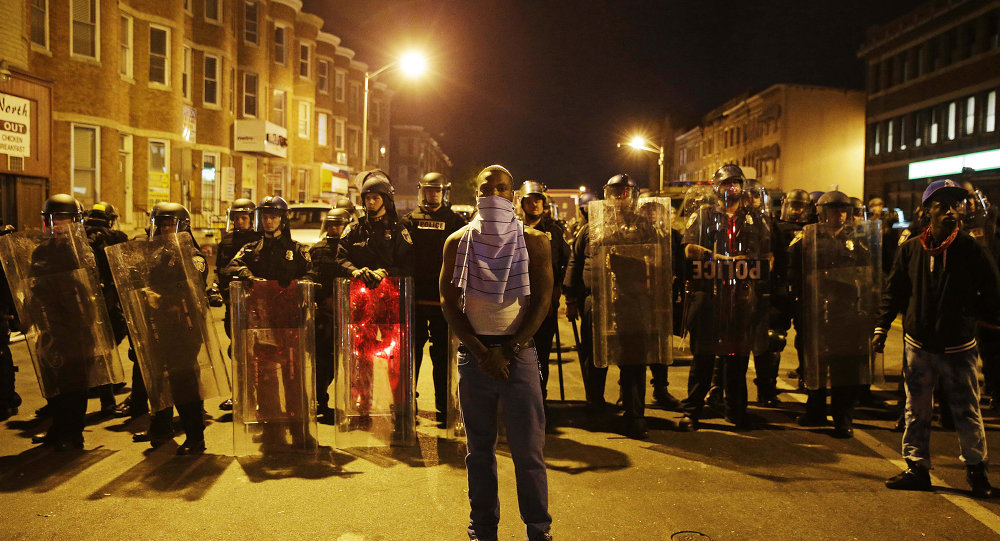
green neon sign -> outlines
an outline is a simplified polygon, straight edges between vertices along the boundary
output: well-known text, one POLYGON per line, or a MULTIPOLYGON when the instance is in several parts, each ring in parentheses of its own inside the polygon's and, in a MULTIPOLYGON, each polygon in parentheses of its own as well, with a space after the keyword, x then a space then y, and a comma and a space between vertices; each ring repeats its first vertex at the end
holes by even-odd
POLYGON ((963 168, 968 167, 978 171, 1000 168, 1000 149, 986 151, 910 163, 908 167, 908 179, 912 180, 956 174, 962 173, 963 168))

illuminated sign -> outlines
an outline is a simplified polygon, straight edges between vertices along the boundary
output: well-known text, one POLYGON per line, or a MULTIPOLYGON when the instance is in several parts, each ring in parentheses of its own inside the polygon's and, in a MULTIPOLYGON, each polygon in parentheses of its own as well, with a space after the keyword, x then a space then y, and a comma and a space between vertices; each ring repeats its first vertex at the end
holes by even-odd
POLYGON ((275 157, 287 158, 287 132, 285 128, 263 120, 235 120, 235 133, 234 150, 242 152, 250 152, 275 157))
POLYGON ((962 173, 963 168, 967 167, 979 171, 1000 168, 1000 149, 991 150, 943 158, 910 163, 908 167, 908 179, 912 180, 956 174, 962 173))
POLYGON ((31 104, 29 100, 8 94, 0 93, 0 154, 18 157, 30 157, 31 153, 30 142, 31 104))

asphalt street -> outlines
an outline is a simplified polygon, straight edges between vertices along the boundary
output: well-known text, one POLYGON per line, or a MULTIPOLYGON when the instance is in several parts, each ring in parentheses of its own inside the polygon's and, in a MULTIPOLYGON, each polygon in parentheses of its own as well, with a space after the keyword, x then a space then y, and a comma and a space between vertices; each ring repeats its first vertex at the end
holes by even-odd
MULTIPOLYGON (((793 422, 806 397, 786 375, 797 364, 791 344, 782 357, 782 409, 750 408, 760 424, 755 430, 737 431, 719 417, 705 420, 702 430, 691 434, 673 430, 680 413, 649 408, 651 439, 637 442, 616 434, 616 418, 589 418, 582 405, 584 395, 575 351, 562 355, 566 401, 559 401, 557 366, 552 361, 546 454, 554 539, 592 540, 747 539, 1000 539, 1000 500, 984 501, 968 497, 955 433, 936 429, 933 436, 935 490, 924 494, 886 490, 882 480, 900 471, 900 434, 890 432, 896 413, 877 409, 859 409, 854 440, 834 440, 825 429, 803 429, 793 422)), ((420 413, 419 447, 331 449, 332 427, 320 424, 320 460, 255 461, 233 458, 231 417, 218 409, 219 398, 206 401, 208 454, 197 458, 175 456, 176 444, 154 450, 131 442, 131 433, 144 429, 148 420, 89 417, 84 452, 58 453, 30 444, 30 436, 44 432, 48 422, 36 420, 32 412, 43 404, 24 342, 11 345, 19 372, 17 388, 25 400, 20 413, 0 426, 0 539, 184 539, 464 540, 468 511, 463 442, 446 439, 433 423, 430 363, 426 361, 418 384, 420 413)), ((503 444, 498 447, 501 509, 500 539, 524 539, 517 509, 513 465, 503 444)), ((891 333, 886 358, 890 376, 898 374, 902 340, 898 327, 891 333)), ((670 369, 670 391, 679 398, 685 394, 688 366, 678 365, 670 369)), ((993 410, 985 410, 989 447, 1000 448, 1000 420, 993 410)), ((893 377, 877 394, 894 404, 898 377, 893 377)), ((606 397, 612 402, 617 398, 616 370, 610 370, 606 397)), ((570 325, 561 319, 562 344, 574 343, 570 325)), ((755 398, 752 361, 748 379, 751 401, 755 398)), ((121 355, 127 374, 131 374, 124 347, 121 355)), ((89 411, 100 409, 94 398, 89 411)))

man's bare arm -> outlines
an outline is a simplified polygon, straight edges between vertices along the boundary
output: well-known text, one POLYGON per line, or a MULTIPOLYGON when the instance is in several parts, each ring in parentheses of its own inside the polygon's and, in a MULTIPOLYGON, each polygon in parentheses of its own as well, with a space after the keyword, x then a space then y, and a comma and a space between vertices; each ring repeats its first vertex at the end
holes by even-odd
POLYGON ((525 241, 529 259, 529 281, 530 287, 529 306, 520 326, 513 336, 513 342, 519 344, 525 344, 536 332, 548 314, 552 299, 553 279, 550 242, 546 235, 525 228, 525 241))
POLYGON ((452 283, 452 278, 456 261, 458 244, 467 226, 465 226, 449 236, 445 243, 443 251, 443 262, 439 278, 439 287, 441 304, 444 316, 451 329, 459 339, 470 351, 474 357, 482 359, 486 355, 487 349, 477 338, 471 324, 462 309, 460 303, 461 290, 452 283))

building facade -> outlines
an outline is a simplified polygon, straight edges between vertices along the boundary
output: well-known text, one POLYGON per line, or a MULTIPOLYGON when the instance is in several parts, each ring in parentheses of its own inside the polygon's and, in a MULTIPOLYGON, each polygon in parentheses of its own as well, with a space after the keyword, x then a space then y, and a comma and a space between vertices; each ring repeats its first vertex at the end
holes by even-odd
POLYGON ((674 165, 671 185, 683 185, 709 181, 714 172, 724 164, 731 163, 754 168, 757 177, 770 192, 783 192, 796 188, 827 191, 835 186, 850 194, 861 194, 863 175, 864 117, 864 92, 804 85, 776 84, 757 94, 737 96, 706 115, 700 125, 676 136, 674 142, 674 165))
POLYGON ((1000 196, 1000 133, 997 128, 997 92, 1000 88, 1000 0, 937 0, 929 3, 883 26, 871 28, 859 55, 867 64, 867 95, 865 166, 865 191, 868 196, 883 196, 890 207, 900 208, 909 215, 920 202, 920 196, 929 182, 958 175, 965 166, 977 171, 965 177, 996 198, 1000 196))
POLYGON ((410 210, 419 205, 417 185, 424 175, 431 172, 441 173, 451 180, 452 163, 433 136, 427 132, 423 126, 409 125, 394 125, 391 132, 393 153, 391 161, 390 172, 396 190, 395 194, 397 208, 410 210))
MULTIPOLYGON (((387 167, 392 92, 383 84, 372 85, 368 131, 370 154, 365 161, 360 157, 364 77, 368 69, 336 35, 323 31, 323 19, 302 11, 301 0, 28 0, 13 2, 16 25, 4 20, 1 56, 14 74, 13 81, 36 81, 34 91, 0 81, 0 98, 29 100, 40 124, 46 106, 37 96, 50 87, 51 134, 41 124, 30 135, 38 140, 39 164, 26 159, 24 175, 0 168, 0 176, 34 178, 43 187, 41 191, 25 188, 11 196, 17 209, 8 212, 8 194, 4 192, 4 218, 22 227, 37 226, 37 218, 25 222, 19 207, 39 207, 49 193, 71 192, 86 206, 103 199, 115 205, 124 224, 140 227, 145 221, 145 212, 158 201, 179 201, 191 209, 195 226, 208 226, 236 196, 256 199, 276 193, 291 201, 326 199, 348 186, 324 182, 323 169, 346 176, 365 167, 387 167), (17 41, 26 45, 18 52, 17 41)), ((10 160, 0 151, 0 166, 10 160)))

